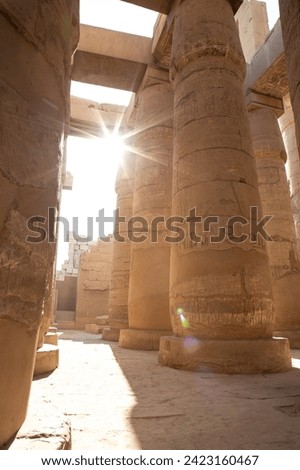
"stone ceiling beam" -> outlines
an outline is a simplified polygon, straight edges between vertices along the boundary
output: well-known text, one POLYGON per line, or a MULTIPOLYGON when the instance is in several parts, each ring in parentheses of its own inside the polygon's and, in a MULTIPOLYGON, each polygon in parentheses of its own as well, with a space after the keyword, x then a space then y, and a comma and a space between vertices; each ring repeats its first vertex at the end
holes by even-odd
POLYGON ((98 54, 104 56, 147 64, 151 62, 151 55, 152 39, 150 38, 140 36, 106 29, 82 24, 80 27, 80 39, 78 47, 78 50, 98 54))
POLYGON ((79 51, 75 54, 72 72, 72 80, 73 80, 85 83, 109 87, 129 91, 136 92, 142 80, 148 65, 133 61, 115 58, 89 52, 79 51))
POLYGON ((288 91, 287 71, 280 19, 278 21, 265 42, 256 53, 248 67, 247 75, 245 83, 245 89, 246 95, 251 90, 255 91, 261 94, 265 94, 280 98, 282 98, 288 91))
POLYGON ((170 11, 174 2, 174 0, 121 0, 123 1, 142 7, 155 11, 166 14, 168 14, 170 11))
MULTIPOLYGON (((173 5, 177 0, 121 0, 141 7, 142 7, 155 11, 165 14, 169 14, 171 10, 173 5)), ((234 11, 235 14, 236 12, 243 2, 243 0, 228 0, 230 4, 231 4, 234 11)))
POLYGON ((70 130, 69 134, 72 135, 89 138, 90 137, 103 137, 105 128, 110 131, 113 131, 116 127, 122 129, 124 118, 124 114, 127 108, 124 106, 109 104, 101 104, 96 102, 73 96, 71 96, 71 109, 70 130))

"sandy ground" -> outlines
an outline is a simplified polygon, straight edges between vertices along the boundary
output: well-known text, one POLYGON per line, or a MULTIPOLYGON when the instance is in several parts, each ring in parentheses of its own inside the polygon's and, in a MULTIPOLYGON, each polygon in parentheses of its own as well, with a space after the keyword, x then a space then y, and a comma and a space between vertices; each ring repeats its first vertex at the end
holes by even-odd
POLYGON ((64 331, 60 337, 60 367, 48 377, 34 381, 31 400, 32 410, 36 399, 55 405, 71 420, 73 450, 104 449, 178 449, 182 450, 233 449, 300 449, 300 351, 294 351, 294 368, 290 372, 270 375, 250 376, 232 376, 182 371, 166 368, 158 364, 156 352, 132 351, 119 348, 117 344, 102 341, 99 336, 79 331, 64 331))

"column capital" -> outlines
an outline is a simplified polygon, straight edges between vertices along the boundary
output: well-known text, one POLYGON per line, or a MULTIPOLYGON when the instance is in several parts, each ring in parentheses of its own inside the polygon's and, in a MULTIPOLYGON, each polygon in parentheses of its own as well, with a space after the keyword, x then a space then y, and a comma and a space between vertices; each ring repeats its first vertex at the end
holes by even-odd
POLYGON ((262 108, 269 108, 273 110, 277 117, 277 118, 281 117, 284 112, 283 100, 280 98, 258 93, 251 90, 246 96, 246 103, 248 111, 251 111, 255 109, 262 108))
POLYGON ((169 84, 170 82, 169 75, 169 71, 165 70, 152 66, 148 66, 145 73, 144 77, 138 90, 137 95, 145 89, 151 86, 153 86, 159 84, 169 84))
POLYGON ((232 9, 232 3, 228 0, 212 0, 208 3, 204 0, 183 0, 179 5, 176 12, 174 23, 170 72, 170 81, 175 82, 177 77, 183 73, 189 74, 195 66, 198 72, 201 70, 206 74, 207 69, 223 67, 224 73, 237 77, 243 83, 246 73, 246 68, 244 55, 241 47, 238 30, 235 21, 232 9))

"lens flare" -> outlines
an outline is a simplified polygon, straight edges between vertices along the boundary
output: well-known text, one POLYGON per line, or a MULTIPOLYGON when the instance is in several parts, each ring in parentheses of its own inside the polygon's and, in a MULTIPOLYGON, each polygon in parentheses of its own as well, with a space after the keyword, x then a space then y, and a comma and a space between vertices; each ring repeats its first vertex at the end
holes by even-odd
POLYGON ((188 319, 185 317, 184 313, 184 309, 182 308, 178 308, 177 310, 177 314, 179 315, 182 327, 185 328, 189 328, 190 326, 188 319))

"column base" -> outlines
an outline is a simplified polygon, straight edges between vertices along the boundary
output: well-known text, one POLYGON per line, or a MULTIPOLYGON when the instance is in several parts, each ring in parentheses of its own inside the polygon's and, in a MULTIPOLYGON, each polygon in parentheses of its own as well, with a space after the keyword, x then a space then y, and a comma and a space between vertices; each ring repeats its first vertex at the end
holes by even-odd
POLYGON ((44 374, 52 372, 59 366, 59 350, 58 346, 55 346, 51 344, 44 344, 42 348, 41 348, 36 351, 36 355, 34 371, 34 377, 44 374))
POLYGON ((276 337, 281 337, 286 338, 289 340, 290 348, 293 349, 300 349, 300 331, 294 331, 288 330, 290 331, 277 331, 273 332, 273 336, 276 337))
POLYGON ((192 337, 181 337, 167 336, 160 339, 159 362, 163 365, 174 368, 193 371, 222 373, 227 374, 253 374, 283 372, 291 369, 291 355, 288 340, 284 338, 256 339, 252 340, 202 340, 192 337))
POLYGON ((119 342, 120 331, 119 329, 104 328, 102 334, 102 340, 109 341, 119 342))
POLYGON ((126 349, 143 350, 153 350, 158 351, 161 337, 171 334, 171 331, 161 330, 148 330, 126 329, 120 330, 119 346, 126 349))

